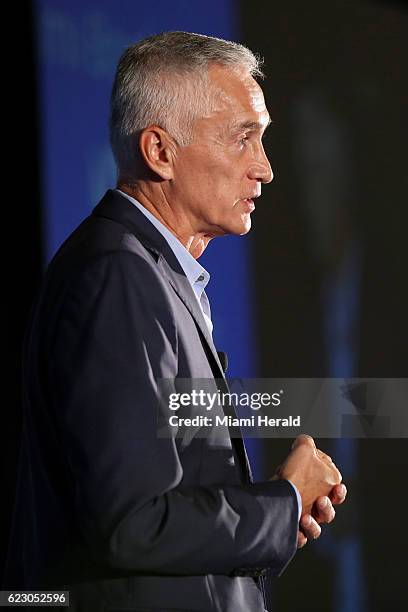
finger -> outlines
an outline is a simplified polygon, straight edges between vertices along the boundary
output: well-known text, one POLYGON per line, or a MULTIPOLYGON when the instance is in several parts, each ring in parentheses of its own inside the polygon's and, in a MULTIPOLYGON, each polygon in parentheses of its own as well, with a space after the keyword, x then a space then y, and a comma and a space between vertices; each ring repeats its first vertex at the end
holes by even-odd
POLYGON ((342 504, 345 500, 347 493, 347 489, 343 482, 342 484, 335 485, 330 493, 330 499, 332 503, 332 504, 337 505, 342 504))
POLYGON ((306 434, 301 434, 295 439, 291 447, 292 450, 302 444, 305 444, 310 446, 314 449, 316 449, 315 442, 314 444, 314 439, 310 436, 306 434))
POLYGON ((323 496, 317 499, 314 505, 313 512, 315 518, 318 523, 328 523, 332 522, 335 517, 335 511, 329 497, 323 496))
POLYGON ((305 535, 299 530, 298 532, 297 543, 297 548, 299 549, 304 547, 307 542, 307 539, 305 535))
POLYGON ((304 515, 300 521, 300 528, 304 535, 309 539, 315 539, 319 537, 321 533, 321 529, 317 522, 313 518, 311 515, 304 515))

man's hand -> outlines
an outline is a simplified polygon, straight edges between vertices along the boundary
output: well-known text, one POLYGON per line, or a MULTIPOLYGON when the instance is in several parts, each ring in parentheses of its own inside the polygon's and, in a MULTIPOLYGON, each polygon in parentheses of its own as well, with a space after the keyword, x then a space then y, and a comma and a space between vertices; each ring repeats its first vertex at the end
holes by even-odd
POLYGON ((319 537, 321 533, 320 523, 331 523, 335 516, 334 505, 339 505, 343 503, 347 494, 347 490, 345 484, 341 484, 334 486, 329 496, 323 496, 317 499, 312 510, 313 516, 309 514, 302 514, 299 527, 298 536, 298 548, 302 548, 306 544, 308 539, 315 539, 319 537))
POLYGON ((335 486, 341 483, 341 474, 329 456, 317 449, 313 440, 310 436, 302 435, 297 437, 288 456, 278 469, 276 474, 280 478, 289 480, 297 487, 302 499, 302 514, 311 515, 313 506, 321 496, 329 496, 335 486))
POLYGON ((329 523, 334 519, 335 511, 333 506, 344 502, 346 494, 346 488, 341 482, 341 475, 329 456, 317 449, 311 436, 301 435, 294 442, 290 453, 277 471, 277 477, 289 480, 297 487, 302 499, 302 514, 299 527, 298 538, 298 548, 304 546, 308 539, 316 539, 321 533, 320 523, 329 523))

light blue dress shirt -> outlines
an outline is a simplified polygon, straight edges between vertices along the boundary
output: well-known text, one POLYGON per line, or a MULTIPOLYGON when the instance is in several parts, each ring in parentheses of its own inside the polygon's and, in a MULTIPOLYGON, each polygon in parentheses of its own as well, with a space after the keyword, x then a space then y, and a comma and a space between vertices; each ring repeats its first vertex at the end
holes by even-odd
POLYGON ((129 195, 120 190, 116 190, 121 194, 139 209, 164 237, 178 260, 195 294, 202 311, 207 326, 212 336, 213 326, 211 318, 211 311, 209 301, 205 292, 205 288, 210 280, 210 275, 206 269, 195 259, 173 233, 165 226, 149 211, 139 202, 129 195))
MULTIPOLYGON (((149 211, 139 202, 134 198, 122 191, 117 189, 120 194, 127 198, 130 202, 136 206, 164 237, 178 260, 184 272, 188 279, 200 306, 206 323, 210 333, 212 336, 213 326, 211 316, 211 311, 208 298, 205 292, 205 288, 210 280, 210 274, 189 252, 170 230, 164 225, 149 211)), ((298 513, 300 521, 302 506, 301 497, 297 488, 291 481, 288 481, 293 487, 296 493, 298 504, 298 513)))

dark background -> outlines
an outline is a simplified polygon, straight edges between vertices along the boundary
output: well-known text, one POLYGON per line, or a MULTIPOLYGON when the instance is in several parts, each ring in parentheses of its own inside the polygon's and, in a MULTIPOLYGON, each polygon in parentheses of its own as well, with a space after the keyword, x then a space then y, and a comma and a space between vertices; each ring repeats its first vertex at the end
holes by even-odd
MULTIPOLYGON (((268 77, 263 85, 274 123, 267 138, 268 152, 277 177, 257 208, 254 271, 257 282, 262 375, 289 377, 348 376, 351 372, 357 377, 408 377, 407 192, 408 18, 403 2, 271 2, 260 0, 254 9, 250 3, 243 2, 244 44, 263 53, 268 77), (337 341, 327 332, 327 290, 342 273, 348 253, 357 253, 348 269, 359 268, 352 292, 346 283, 340 284, 344 302, 343 318, 349 316, 349 326, 339 326, 340 342, 347 346, 349 358, 334 362, 330 353, 337 341), (306 149, 302 139, 310 139, 312 148, 324 149, 307 168, 300 167, 305 161, 298 149, 306 149), (309 186, 306 174, 319 173, 317 185, 309 186), (316 205, 304 203, 309 189, 316 205), (319 231, 319 217, 326 219, 319 231), (322 121, 322 136, 316 135, 322 121), (327 131, 334 132, 325 140, 327 131)), ((276 610, 349 610, 379 612, 387 609, 402 610, 408 606, 406 585, 407 563, 404 548, 404 514, 408 504, 407 485, 408 453, 407 440, 358 440, 350 449, 326 440, 318 441, 343 467, 348 449, 354 456, 352 464, 342 472, 349 489, 349 503, 338 512, 337 524, 325 529, 321 541, 304 549, 283 577, 275 583, 276 610), (346 589, 338 587, 339 572, 347 570, 346 589), (354 603, 347 598, 347 589, 354 593, 354 603), (345 556, 339 565, 339 553, 345 556)), ((265 445, 266 469, 274 467, 289 446, 283 441, 265 445)))
MULTIPOLYGON (((253 255, 251 271, 255 284, 260 376, 289 377, 357 376, 364 377, 408 377, 407 203, 408 20, 404 2, 275 2, 260 0, 255 4, 242 0, 235 4, 243 43, 264 54, 267 79, 263 85, 273 122, 266 144, 276 177, 257 207, 251 243, 253 255)), ((408 505, 407 484, 408 453, 406 440, 370 440, 341 444, 326 439, 318 442, 340 465, 349 490, 349 501, 319 541, 302 550, 270 594, 275 610, 312 610, 316 612, 371 612, 406 609, 405 517, 408 505)), ((24 326, 41 277, 45 259, 42 226, 42 201, 39 126, 33 11, 31 3, 25 1, 15 8, 18 38, 9 75, 4 77, 9 92, 6 101, 15 120, 7 150, 10 166, 6 182, 4 241, 8 247, 4 262, 4 284, 7 304, 4 397, 3 405, 1 562, 4 558, 12 510, 21 414, 20 395, 20 355, 24 326)), ((262 445, 264 477, 268 476, 288 449, 290 441, 268 441, 262 445)))

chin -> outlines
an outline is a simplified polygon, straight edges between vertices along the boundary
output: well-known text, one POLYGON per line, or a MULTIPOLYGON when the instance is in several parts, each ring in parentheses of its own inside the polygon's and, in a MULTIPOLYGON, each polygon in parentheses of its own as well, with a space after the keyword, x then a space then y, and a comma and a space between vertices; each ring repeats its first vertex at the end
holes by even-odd
POLYGON ((231 235, 241 235, 241 236, 246 234, 250 231, 251 227, 251 222, 250 218, 246 220, 243 220, 239 223, 235 224, 227 229, 226 234, 231 235))
POLYGON ((221 230, 214 234, 219 236, 224 235, 245 235, 250 231, 251 227, 251 219, 250 214, 242 214, 237 218, 233 219, 229 218, 229 223, 218 223, 218 229, 221 230))
POLYGON ((238 235, 243 235, 247 234, 250 230, 252 225, 251 218, 249 214, 246 215, 245 214, 241 220, 241 230, 238 235))

